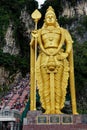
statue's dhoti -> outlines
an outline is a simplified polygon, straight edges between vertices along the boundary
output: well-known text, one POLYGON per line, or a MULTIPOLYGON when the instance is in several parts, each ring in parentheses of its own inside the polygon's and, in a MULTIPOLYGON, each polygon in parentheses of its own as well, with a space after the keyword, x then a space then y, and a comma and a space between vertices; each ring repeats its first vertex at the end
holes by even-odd
POLYGON ((66 93, 66 89, 68 84, 69 72, 69 63, 67 59, 62 59, 64 60, 59 59, 59 54, 55 56, 47 56, 43 53, 41 52, 37 60, 37 65, 36 70, 37 84, 39 91, 40 99, 42 106, 46 111, 44 112, 47 114, 60 114, 61 112, 61 110, 64 106, 66 93))

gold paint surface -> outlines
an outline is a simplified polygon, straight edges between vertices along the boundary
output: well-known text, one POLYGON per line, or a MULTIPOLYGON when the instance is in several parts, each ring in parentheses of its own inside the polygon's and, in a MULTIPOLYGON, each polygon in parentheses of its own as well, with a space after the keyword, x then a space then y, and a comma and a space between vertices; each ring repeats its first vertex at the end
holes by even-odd
MULTIPOLYGON (((36 97, 36 87, 38 87, 40 98, 40 99, 42 106, 45 110, 45 114, 62 114, 61 110, 63 109, 65 102, 66 93, 67 93, 68 80, 70 80, 71 101, 72 103, 72 112, 73 114, 77 114, 76 103, 75 89, 74 76, 73 54, 73 50, 72 45, 73 41, 69 32, 65 29, 59 26, 59 24, 57 21, 56 16, 54 10, 50 5, 46 12, 45 17, 45 19, 42 28, 33 30, 31 34, 32 36, 32 38, 30 44, 31 54, 30 52, 31 60, 31 84, 30 99, 31 105, 30 109, 33 110, 37 109, 36 108, 35 95, 36 97), (36 48, 37 50, 36 43, 38 47, 39 45, 39 55, 36 57, 36 48)), ((35 15, 36 17, 36 21, 41 17, 39 13, 37 13, 37 10, 32 16, 35 21, 35 15)))

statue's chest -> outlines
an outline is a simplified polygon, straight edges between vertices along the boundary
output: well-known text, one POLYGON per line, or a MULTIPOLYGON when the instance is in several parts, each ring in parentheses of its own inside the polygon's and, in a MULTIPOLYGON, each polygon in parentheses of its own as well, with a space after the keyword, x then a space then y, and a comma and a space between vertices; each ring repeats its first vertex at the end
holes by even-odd
POLYGON ((46 31, 44 32, 43 30, 42 35, 42 39, 45 40, 43 39, 48 39, 50 41, 54 41, 54 39, 57 40, 61 39, 60 38, 60 33, 59 33, 56 31, 46 31))
POLYGON ((50 41, 54 41, 54 39, 57 40, 61 39, 60 38, 60 32, 55 30, 44 30, 46 31, 42 31, 42 39, 45 40, 43 39, 48 39, 50 41))

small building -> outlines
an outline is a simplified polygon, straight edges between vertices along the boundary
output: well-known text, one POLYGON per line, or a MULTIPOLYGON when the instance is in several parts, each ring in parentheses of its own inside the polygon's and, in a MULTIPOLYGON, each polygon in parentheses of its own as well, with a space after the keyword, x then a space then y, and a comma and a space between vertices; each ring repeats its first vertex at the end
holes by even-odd
POLYGON ((14 109, 9 109, 11 108, 7 107, 4 109, 0 110, 0 130, 20 130, 20 112, 19 111, 14 109))

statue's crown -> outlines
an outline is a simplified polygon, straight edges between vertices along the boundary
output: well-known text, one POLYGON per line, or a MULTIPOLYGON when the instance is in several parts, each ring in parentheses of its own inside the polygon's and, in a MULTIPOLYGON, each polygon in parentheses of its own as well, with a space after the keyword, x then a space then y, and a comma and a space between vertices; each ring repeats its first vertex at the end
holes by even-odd
POLYGON ((49 6, 46 12, 46 17, 48 14, 52 14, 55 15, 54 9, 51 7, 53 6, 49 6))

